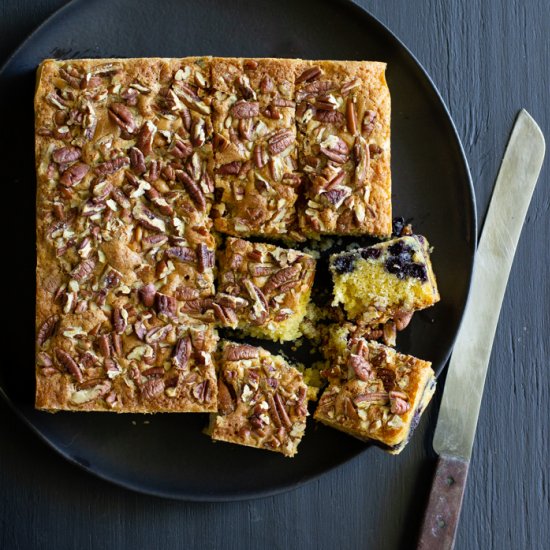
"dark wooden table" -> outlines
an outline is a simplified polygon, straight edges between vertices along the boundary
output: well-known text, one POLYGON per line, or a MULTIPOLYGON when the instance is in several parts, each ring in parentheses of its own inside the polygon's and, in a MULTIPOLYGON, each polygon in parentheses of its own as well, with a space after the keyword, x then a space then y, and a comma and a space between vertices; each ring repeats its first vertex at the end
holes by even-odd
MULTIPOLYGON (((132 493, 102 481, 67 463, 35 437, 33 433, 0 401, 0 549, 183 548, 189 549, 224 548, 347 548, 392 549, 413 547, 435 462, 430 443, 442 387, 410 446, 399 458, 382 455, 368 465, 360 458, 299 489, 271 498, 227 504, 198 504, 167 501, 132 493)), ((550 544, 550 442, 549 326, 550 312, 550 163, 547 157, 519 245, 495 341, 480 418, 456 549, 548 549, 550 544)), ((363 0, 359 2, 384 22, 404 41, 432 76, 452 114, 469 161, 476 192, 479 217, 482 222, 511 126, 519 108, 526 107, 550 139, 550 8, 547 0, 363 0)), ((61 0, 2 0, 0 4, 0 63, 4 60, 32 29, 65 2, 61 0)))

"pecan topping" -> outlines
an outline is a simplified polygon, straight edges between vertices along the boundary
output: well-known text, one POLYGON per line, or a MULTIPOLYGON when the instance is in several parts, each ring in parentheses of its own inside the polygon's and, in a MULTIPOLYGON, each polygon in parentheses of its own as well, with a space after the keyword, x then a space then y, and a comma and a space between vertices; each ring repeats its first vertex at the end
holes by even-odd
POLYGON ((165 386, 164 380, 161 378, 151 378, 140 387, 142 397, 147 400, 153 399, 164 392, 165 386))
POLYGON ((163 314, 168 316, 172 316, 176 314, 177 304, 176 299, 172 296, 170 296, 157 292, 155 296, 155 306, 158 314, 163 314))
POLYGON ((226 361, 236 361, 244 359, 253 359, 259 357, 259 353, 258 349, 252 346, 246 344, 234 345, 225 346, 224 352, 224 356, 226 361))
POLYGON ((295 140, 293 131, 289 129, 283 129, 278 131, 268 139, 268 148, 269 152, 273 155, 279 154, 289 147, 295 140))
POLYGON ((296 78, 295 83, 298 84, 305 82, 309 82, 315 80, 321 76, 322 71, 319 67, 315 66, 305 70, 296 78))
POLYGON ((337 136, 331 136, 320 145, 320 152, 335 163, 340 164, 347 162, 349 154, 349 148, 343 139, 337 136))
POLYGON ((344 399, 344 412, 345 416, 349 418, 351 420, 356 422, 360 420, 360 418, 351 399, 350 398, 346 396, 344 399))
POLYGON ((284 404, 280 395, 278 393, 274 395, 274 399, 276 406, 277 412, 282 423, 285 427, 290 428, 292 424, 289 417, 284 404))
POLYGON ((348 132, 354 136, 357 132, 357 116, 354 103, 352 98, 348 98, 346 105, 346 120, 348 132))
POLYGON ((110 105, 108 113, 109 114, 109 118, 123 130, 131 135, 136 129, 136 124, 132 113, 128 107, 121 103, 114 103, 110 105))
POLYGON ((197 384, 193 387, 192 393, 196 400, 203 403, 210 401, 211 395, 210 380, 207 379, 197 384))
POLYGON ((218 133, 215 133, 213 137, 213 148, 215 151, 224 152, 230 144, 229 139, 228 141, 225 137, 218 133))
POLYGON ((57 149, 53 151, 52 156, 53 161, 59 164, 68 164, 80 159, 81 155, 81 151, 79 148, 72 146, 65 146, 57 149))
POLYGON ((176 170, 176 176, 179 181, 183 183, 185 189, 189 195, 191 199, 197 208, 201 211, 206 211, 206 201, 204 193, 200 187, 187 173, 182 170, 176 170))
POLYGON ((74 279, 80 282, 85 281, 91 276, 94 270, 96 265, 96 261, 92 259, 86 259, 81 262, 72 270, 71 275, 74 279))
POLYGON ((217 303, 213 302, 211 306, 214 312, 215 317, 223 326, 232 327, 236 327, 238 323, 238 319, 234 309, 228 306, 224 306, 217 303))
POLYGON ((410 408, 410 404, 406 401, 407 397, 405 393, 397 391, 389 391, 390 409, 391 413, 399 415, 405 414, 410 408))
POLYGON ((359 186, 363 184, 367 177, 369 165, 370 156, 366 141, 362 136, 357 136, 354 147, 354 153, 357 164, 354 173, 354 183, 359 186))
POLYGON ((355 397, 354 402, 356 404, 363 402, 373 402, 377 403, 384 404, 388 403, 389 397, 388 392, 372 392, 374 393, 361 394, 355 397))
POLYGON ((373 373, 372 368, 369 362, 361 355, 351 354, 348 363, 351 368, 355 374, 356 378, 363 381, 367 381, 373 377, 373 373))
POLYGON ((154 283, 150 283, 143 286, 138 290, 138 295, 143 304, 147 307, 152 307, 155 301, 156 289, 154 283))
POLYGON ((238 161, 234 161, 229 163, 221 165, 217 170, 217 173, 221 175, 238 175, 241 169, 242 162, 238 161))
POLYGON ((218 381, 218 410, 222 415, 226 415, 232 413, 235 409, 235 404, 233 400, 232 396, 228 387, 223 380, 219 376, 218 381))
POLYGON ((117 334, 123 334, 127 326, 127 311, 119 307, 114 307, 112 315, 112 322, 114 330, 117 334))
POLYGON ((206 244, 202 243, 197 245, 196 254, 198 262, 198 269, 199 273, 204 273, 208 269, 214 267, 214 252, 209 250, 206 244))
POLYGON ((59 315, 52 315, 45 320, 42 324, 38 332, 37 339, 38 346, 41 347, 54 333, 57 326, 59 319, 59 315))
POLYGON ((242 119, 251 118, 255 117, 259 115, 259 103, 257 102, 243 100, 239 100, 232 105, 230 109, 230 114, 236 119, 242 119))
POLYGON ((170 150, 173 156, 177 158, 184 159, 188 158, 193 152, 193 148, 192 144, 188 141, 180 140, 181 139, 176 139, 173 144, 172 148, 170 150))
POLYGON ((192 347, 191 340, 188 335, 178 340, 174 348, 172 358, 172 363, 176 369, 185 369, 187 366, 191 356, 192 351, 192 347))
POLYGON ((156 342, 161 342, 165 340, 169 333, 172 329, 172 325, 168 323, 167 325, 155 327, 148 331, 146 335, 145 340, 148 344, 152 344, 156 342))
POLYGON ((56 358, 59 363, 79 382, 83 382, 83 376, 79 366, 73 358, 65 351, 59 348, 56 348, 55 353, 56 358))
POLYGON ((120 206, 125 209, 129 209, 131 206, 131 204, 128 198, 122 190, 118 188, 113 188, 112 192, 111 193, 112 197, 115 201, 120 206))
POLYGON ((270 277, 264 286, 263 289, 264 294, 269 294, 273 292, 281 287, 287 283, 296 279, 301 271, 301 267, 298 265, 293 265, 282 269, 270 277))
POLYGON ((136 147, 132 147, 129 151, 130 161, 130 166, 135 173, 140 175, 146 172, 146 167, 145 158, 143 153, 140 149, 136 147))
POLYGON ((376 115, 375 111, 367 110, 365 113, 362 123, 361 133, 368 137, 373 131, 375 125, 376 115))
POLYGON ((75 163, 65 170, 61 176, 59 181, 62 186, 67 187, 72 187, 77 184, 85 177, 89 170, 89 165, 82 163, 75 163))
POLYGON ((174 259, 181 262, 185 262, 192 263, 196 261, 197 257, 195 252, 191 248, 182 246, 174 246, 166 249, 165 253, 165 257, 170 259, 174 259))
POLYGON ((154 213, 141 203, 139 202, 133 207, 132 214, 138 223, 147 229, 158 232, 164 233, 166 229, 165 222, 161 219, 157 217, 154 213))
POLYGON ((413 312, 409 311, 404 311, 400 310, 394 315, 396 330, 400 331, 404 330, 409 324, 413 316, 413 312))
POLYGON ((152 151, 152 146, 155 135, 157 131, 157 127, 150 121, 146 121, 142 126, 140 130, 137 138, 136 147, 141 150, 144 155, 149 155, 152 151))
POLYGON ((327 124, 333 124, 336 126, 341 126, 345 122, 345 118, 343 114, 336 110, 319 110, 315 113, 313 118, 317 121, 327 124))
POLYGON ((384 389, 388 392, 392 390, 395 384, 396 375, 394 371, 389 369, 383 368, 379 368, 376 372, 376 376, 382 380, 384 387, 384 389))
POLYGON ((129 158, 125 157, 118 157, 114 159, 98 164, 95 168, 95 173, 103 176, 112 174, 116 172, 130 163, 129 158))

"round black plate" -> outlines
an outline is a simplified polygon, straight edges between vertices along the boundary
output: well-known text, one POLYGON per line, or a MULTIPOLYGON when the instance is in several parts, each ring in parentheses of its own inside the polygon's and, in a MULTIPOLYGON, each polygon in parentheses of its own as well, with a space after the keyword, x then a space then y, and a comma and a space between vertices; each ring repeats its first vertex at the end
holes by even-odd
POLYGON ((127 415, 59 413, 52 415, 34 410, 34 206, 33 111, 34 71, 42 58, 159 56, 174 57, 193 55, 300 57, 308 59, 349 59, 388 61, 388 79, 392 95, 392 150, 394 214, 413 218, 416 231, 426 235, 435 248, 433 259, 443 301, 418 316, 398 341, 399 349, 433 361, 435 369, 440 372, 449 355, 465 305, 475 249, 476 226, 473 193, 466 161, 452 122, 434 86, 417 61, 385 27, 351 3, 334 1, 258 0, 190 1, 74 0, 41 26, 10 59, 0 75, 2 120, 4 140, 2 152, 2 192, 4 219, 10 221, 4 232, 4 318, 9 329, 3 334, 4 354, 0 375, 4 396, 38 434, 65 457, 97 475, 124 486, 147 493, 190 500, 226 500, 262 496, 291 488, 344 462, 368 448, 365 444, 311 422, 297 457, 289 460, 279 455, 221 443, 213 444, 201 431, 207 421, 205 415, 127 415))

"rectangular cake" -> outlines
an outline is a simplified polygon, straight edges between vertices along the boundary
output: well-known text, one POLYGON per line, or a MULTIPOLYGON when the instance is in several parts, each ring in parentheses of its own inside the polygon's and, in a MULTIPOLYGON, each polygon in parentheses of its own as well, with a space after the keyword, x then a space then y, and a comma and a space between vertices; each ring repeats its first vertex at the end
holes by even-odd
POLYGON ((428 405, 435 390, 436 382, 431 363, 411 356, 398 353, 394 349, 363 338, 363 328, 347 323, 341 326, 331 326, 329 341, 325 349, 328 362, 326 375, 330 382, 320 399, 314 418, 322 423, 365 441, 374 442, 393 454, 401 452, 419 421, 421 414, 428 405))
POLYGON ((278 452, 289 457, 294 456, 305 431, 307 414, 307 387, 300 372, 285 361, 282 357, 271 354, 263 348, 229 342, 223 342, 219 359, 218 390, 218 413, 212 415, 209 431, 212 439, 278 452))
POLYGON ((216 205, 213 211, 214 222, 216 230, 236 236, 263 236, 297 238, 295 205, 300 178, 297 168, 294 87, 294 64, 293 60, 269 59, 225 59, 213 58, 212 63, 213 110, 216 205))
POLYGON ((216 374, 211 358, 217 337, 211 325, 213 314, 215 243, 208 214, 214 191, 212 165, 208 59, 190 58, 183 60, 145 59, 111 60, 46 61, 40 66, 35 100, 37 192, 37 278, 36 307, 37 353, 37 407, 49 410, 114 410, 118 412, 189 411, 211 411, 216 409, 216 374))
POLYGON ((215 311, 221 325, 240 329, 246 333, 257 337, 283 341, 297 339, 300 335, 300 324, 304 317, 309 300, 315 273, 315 260, 309 255, 296 250, 278 247, 272 244, 254 243, 241 239, 230 237, 226 239, 225 249, 219 252, 218 261, 219 267, 217 293, 214 305, 215 311))
POLYGON ((371 235, 379 237, 390 236, 392 228, 390 154, 390 97, 385 78, 385 64, 376 62, 332 61, 303 61, 296 64, 295 91, 297 132, 300 167, 307 177, 299 214, 300 229, 306 236, 315 237, 322 235, 371 235))
POLYGON ((429 244, 425 238, 418 235, 402 237, 374 245, 370 247, 335 254, 330 257, 330 264, 334 285, 334 296, 333 305, 342 304, 349 318, 369 323, 381 323, 394 318, 398 329, 403 328, 414 311, 426 308, 438 302, 440 298, 434 273, 431 265, 429 244))

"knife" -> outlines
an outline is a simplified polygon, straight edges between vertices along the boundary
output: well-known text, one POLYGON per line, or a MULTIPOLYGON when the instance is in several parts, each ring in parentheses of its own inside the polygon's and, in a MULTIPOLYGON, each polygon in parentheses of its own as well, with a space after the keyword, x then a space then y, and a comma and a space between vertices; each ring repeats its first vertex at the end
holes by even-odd
POLYGON ((521 110, 517 118, 498 175, 477 251, 468 302, 450 361, 433 442, 434 449, 439 457, 417 547, 422 550, 445 550, 453 548, 465 487, 475 433, 492 346, 502 303, 519 237, 529 205, 541 168, 545 151, 545 142, 541 130, 527 111, 521 110))

